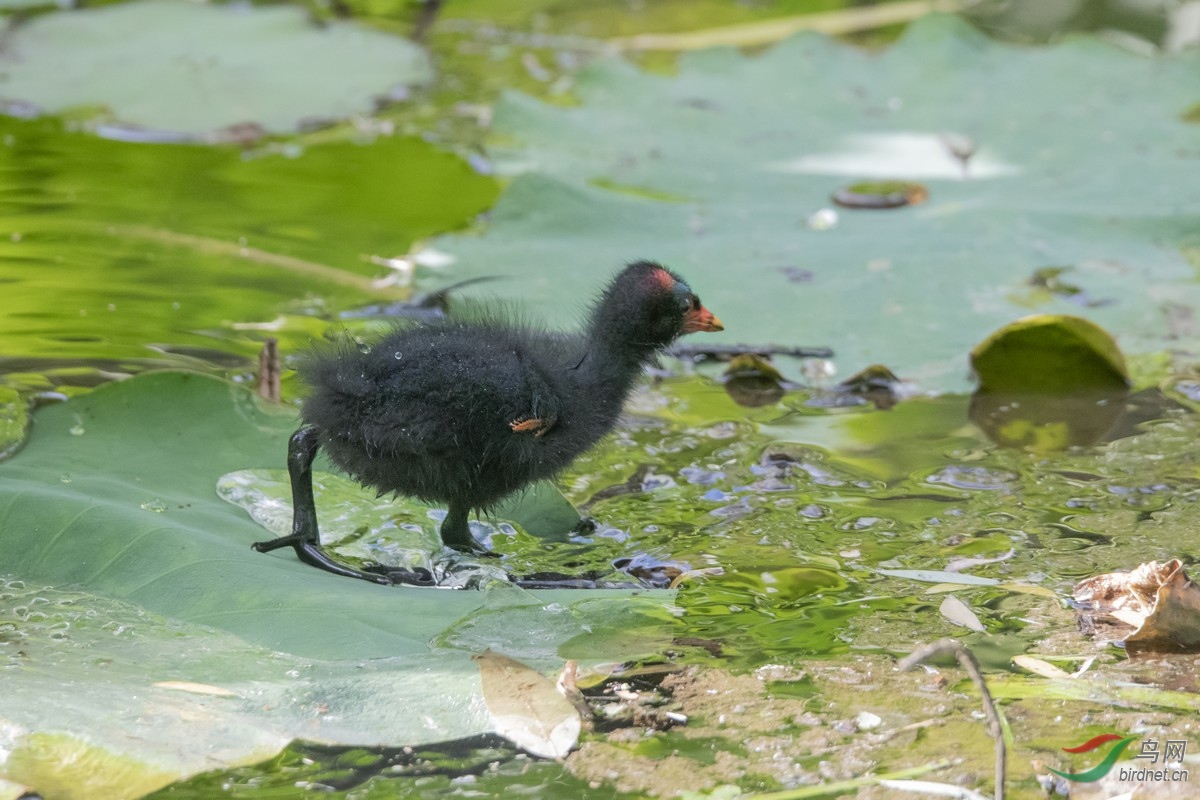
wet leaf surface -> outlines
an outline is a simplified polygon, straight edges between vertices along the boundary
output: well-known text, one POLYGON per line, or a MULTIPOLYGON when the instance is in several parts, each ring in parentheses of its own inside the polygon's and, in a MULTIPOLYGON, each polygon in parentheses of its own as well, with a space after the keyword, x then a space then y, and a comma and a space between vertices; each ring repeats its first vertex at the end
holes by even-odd
POLYGON ((664 595, 610 591, 525 592, 505 582, 486 591, 425 590, 377 586, 321 573, 288 556, 263 556, 248 548, 263 532, 242 510, 216 496, 217 478, 237 467, 279 463, 294 422, 293 413, 260 404, 247 389, 198 374, 156 373, 117 383, 38 413, 34 434, 17 457, 0 465, 0 546, 5 554, 0 618, 6 689, 0 700, 0 717, 12 726, 12 755, 3 766, 5 777, 42 787, 73 786, 94 796, 130 798, 203 768, 262 760, 296 737, 332 744, 381 746, 425 743, 495 730, 495 723, 481 711, 482 691, 470 654, 484 650, 519 651, 525 662, 553 670, 561 665, 560 647, 586 662, 655 651, 654 639, 617 641, 610 624, 624 633, 656 627, 664 595), (89 766, 54 782, 45 777, 60 773, 65 759, 89 766), (536 636, 536 647, 512 634, 517 625, 536 636), (180 685, 213 687, 215 691, 180 691, 180 685))
POLYGON ((732 359, 723 376, 726 391, 740 406, 755 407, 775 404, 782 398, 785 392, 782 374, 765 358, 752 354, 741 354, 732 359))

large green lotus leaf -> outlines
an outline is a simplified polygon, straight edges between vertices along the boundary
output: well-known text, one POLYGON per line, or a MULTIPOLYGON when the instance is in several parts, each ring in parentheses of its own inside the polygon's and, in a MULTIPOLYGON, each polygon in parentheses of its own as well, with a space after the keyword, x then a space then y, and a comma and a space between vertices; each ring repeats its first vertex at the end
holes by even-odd
POLYGON ((342 117, 371 111, 374 97, 388 94, 395 86, 425 82, 432 76, 425 52, 410 42, 355 23, 331 22, 317 26, 301 7, 202 4, 177 0, 147 0, 119 5, 44 14, 14 29, 0 58, 0 78, 6 100, 29 102, 49 111, 104 104, 122 121, 173 131, 203 131, 243 123, 255 123, 269 130, 290 130, 305 118, 342 117))
POLYGON ((312 658, 378 658, 425 652, 429 638, 482 604, 477 592, 444 592, 375 585, 333 576, 303 565, 287 549, 267 555, 254 553, 248 545, 271 534, 236 506, 220 501, 216 493, 218 478, 239 468, 273 466, 283 460, 287 438, 296 425, 294 412, 263 408, 245 388, 204 376, 185 373, 154 373, 112 385, 38 413, 28 442, 17 457, 0 465, 0 544, 5 572, 23 580, 78 587, 184 621, 220 628, 259 645, 312 658))
POLYGON ((379 586, 323 573, 298 562, 289 550, 263 555, 248 546, 269 534, 240 508, 216 496, 218 478, 244 469, 278 466, 295 423, 293 412, 264 407, 244 388, 201 375, 163 372, 135 377, 38 412, 26 447, 0 467, 0 564, 7 581, 0 585, 0 637, 13 645, 0 704, 8 761, 0 767, 0 777, 40 787, 87 751, 89 782, 47 797, 124 796, 106 789, 133 770, 143 780, 165 782, 197 770, 263 758, 293 738, 349 744, 402 744, 452 738, 495 729, 481 702, 478 671, 468 655, 488 646, 543 669, 559 664, 561 646, 596 659, 624 657, 670 626, 656 598, 640 599, 620 591, 526 592, 506 584, 481 592, 379 586), (623 643, 613 629, 636 632, 623 643))
POLYGON ((156 615, 134 605, 83 593, 12 580, 1 582, 0 623, 8 655, 5 692, 0 701, 0 719, 16 729, 5 728, 7 759, 0 760, 0 775, 37 788, 46 797, 137 797, 179 777, 221 764, 249 763, 270 757, 293 738, 353 744, 429 741, 479 733, 490 725, 477 699, 480 689, 469 659, 425 656, 342 662, 315 661, 253 645, 225 632, 156 615), (416 711, 416 719, 398 712, 402 707, 416 711))
POLYGON ((645 74, 620 61, 603 62, 579 79, 577 107, 551 106, 514 93, 497 108, 495 159, 515 179, 497 206, 485 235, 446 237, 440 245, 458 256, 461 276, 502 273, 522 277, 494 291, 519 296, 560 323, 574 319, 600 282, 624 260, 655 257, 678 268, 725 323, 727 342, 832 345, 846 373, 880 362, 933 388, 963 388, 970 346, 1029 308, 1016 302, 1037 269, 1071 266, 1066 278, 1084 292, 1046 297, 1043 311, 1080 313, 1116 334, 1127 352, 1162 349, 1170 334, 1161 307, 1200 300, 1188 254, 1200 243, 1200 151, 1182 113, 1196 102, 1200 51, 1149 59, 1093 38, 1074 38, 1044 49, 991 42, 954 17, 933 16, 914 23, 902 40, 883 53, 869 53, 818 35, 800 35, 758 55, 719 48, 682 57, 676 75, 645 74), (837 209, 836 227, 805 224, 841 185, 884 179, 919 181, 930 193, 925 203, 892 210, 837 209), (966 173, 954 151, 964 152, 966 137, 974 148, 966 173))

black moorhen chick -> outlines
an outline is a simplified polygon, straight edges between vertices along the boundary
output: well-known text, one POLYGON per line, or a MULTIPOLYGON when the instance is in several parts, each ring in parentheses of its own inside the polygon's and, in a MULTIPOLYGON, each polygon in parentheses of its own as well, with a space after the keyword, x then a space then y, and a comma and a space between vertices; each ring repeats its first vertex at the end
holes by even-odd
POLYGON ((334 561, 320 548, 310 469, 319 447, 324 447, 331 460, 363 484, 384 493, 398 493, 449 506, 440 532, 445 545, 461 551, 482 551, 470 535, 468 521, 471 509, 486 509, 522 487, 560 472, 614 427, 625 400, 646 364, 682 334, 724 329, 681 277, 655 262, 638 261, 617 274, 596 301, 585 331, 574 335, 543 332, 496 319, 443 321, 395 330, 365 352, 356 348, 315 355, 300 371, 313 390, 302 407, 303 426, 291 437, 288 459, 295 516, 291 535, 253 545, 260 553, 291 545, 302 561, 338 574, 391 584, 392 578, 353 570, 334 561))

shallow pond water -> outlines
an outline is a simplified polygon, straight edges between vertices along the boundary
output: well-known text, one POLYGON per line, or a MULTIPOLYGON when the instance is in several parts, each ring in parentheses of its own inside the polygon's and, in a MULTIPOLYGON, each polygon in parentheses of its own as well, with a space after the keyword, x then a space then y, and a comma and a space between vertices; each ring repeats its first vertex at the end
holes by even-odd
MULTIPOLYGON (((1033 649, 1081 662, 1098 653, 1114 662, 1121 654, 1077 636, 1063 600, 1077 579, 1158 559, 1200 560, 1193 524, 1200 491, 1196 380, 1187 374, 1122 401, 1124 416, 1092 426, 1108 432, 1098 442, 1051 453, 997 447, 972 420, 970 397, 910 396, 888 410, 850 403, 820 387, 756 396, 757 408, 738 405, 723 388, 716 368, 670 362, 635 395, 620 431, 557 480, 566 497, 599 524, 593 533, 552 542, 511 528, 490 528, 504 570, 514 575, 547 572, 678 582, 673 605, 659 612, 657 632, 621 674, 703 666, 724 706, 690 706, 691 727, 637 731, 622 741, 595 734, 584 743, 612 748, 609 757, 564 765, 530 759, 496 738, 411 750, 332 749, 297 743, 266 763, 203 774, 158 792, 160 797, 294 797, 298 790, 351 798, 485 796, 608 798, 645 796, 620 770, 638 761, 677 770, 666 789, 689 786, 692 773, 763 751, 796 770, 773 773, 757 761, 748 776, 728 771, 711 778, 759 791, 906 765, 904 748, 853 750, 860 702, 871 706, 895 727, 919 723, 927 705, 959 719, 910 742, 913 753, 962 755, 968 765, 953 777, 964 785, 986 785, 990 743, 969 717, 973 702, 959 685, 935 696, 927 686, 880 676, 919 642, 955 635, 973 648, 989 674, 1004 683, 1024 744, 1048 758, 1079 737, 1075 719, 1088 712, 1087 731, 1142 726, 1141 716, 1108 711, 1108 697, 1019 706, 1019 699, 1038 695, 1015 676, 1010 657, 1033 649), (963 602, 985 630, 967 633, 940 611, 950 594, 963 602), (749 688, 728 688, 749 675, 785 707, 769 706, 749 688), (781 720, 763 733, 768 712, 781 720)), ((141 144, 105 140, 74 120, 0 118, 0 176, 6 226, 0 237, 0 392, 0 455, 11 456, 26 424, 21 397, 54 400, 149 369, 190 369, 247 381, 264 338, 278 338, 285 363, 312 342, 344 328, 364 335, 389 323, 359 318, 358 308, 387 306, 411 297, 409 253, 425 238, 485 222, 502 186, 478 145, 499 89, 515 87, 569 105, 573 74, 606 36, 696 27, 694 3, 652 3, 650 17, 613 16, 605 3, 574 7, 532 3, 456 4, 435 47, 447 76, 408 106, 324 132, 220 146, 141 144)), ((705 3, 708 25, 748 21, 779 10, 761 4, 705 3)), ((437 518, 379 508, 383 528, 409 527, 431 542, 437 518)), ((1117 680, 1153 683, 1160 674, 1194 691, 1194 666, 1166 668, 1148 677, 1127 662, 1117 680)), ((367 529, 345 555, 377 557, 399 550, 384 531, 367 529)), ((433 255, 417 272, 417 288, 427 292, 455 282, 433 255)), ((408 8, 354 9, 391 25, 407 20, 408 8)), ((1145 702, 1147 724, 1173 724, 1163 706, 1145 702)), ((631 59, 671 73, 673 58, 654 54, 631 59)), ((1016 790, 1035 797, 1039 788, 1024 763, 1016 790)), ((454 292, 451 302, 488 296, 485 283, 454 292)), ((589 655, 575 642, 554 655, 564 659, 589 655)), ((802 284, 814 275, 798 266, 780 266, 802 284)), ((285 371, 284 401, 295 402, 298 389, 285 371)), ((474 631, 448 633, 454 644, 470 645, 474 631)), ((162 513, 162 500, 148 499, 142 509, 162 513)), ((783 363, 789 375, 822 375, 783 363)), ((688 223, 696 237, 704 227, 701 215, 688 223)))
POLYGON ((251 371, 264 337, 280 338, 285 353, 295 353, 321 332, 314 319, 371 298, 396 298, 407 291, 371 282, 383 269, 370 261, 392 258, 422 236, 467 224, 496 197, 495 181, 476 174, 464 161, 416 138, 392 137, 311 145, 265 143, 255 148, 131 144, 106 140, 53 119, 25 120, 0 117, 0 188, 4 194, 5 231, 0 246, 6 312, 0 316, 0 373, 5 383, 19 389, 72 391, 152 368, 186 368, 239 376, 251 371))

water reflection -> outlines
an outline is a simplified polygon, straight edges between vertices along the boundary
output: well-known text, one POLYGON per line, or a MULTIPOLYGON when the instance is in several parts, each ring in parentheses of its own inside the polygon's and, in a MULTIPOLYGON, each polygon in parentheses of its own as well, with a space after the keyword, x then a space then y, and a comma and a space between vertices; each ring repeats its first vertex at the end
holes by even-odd
POLYGON ((995 443, 1003 447, 1019 448, 1034 452, 1062 451, 1074 447, 1087 447, 1140 434, 1147 423, 1191 412, 1188 408, 1156 388, 1131 393, 1121 390, 1094 391, 1069 394, 997 393, 978 391, 971 397, 969 417, 995 443))
POLYGON ((995 393, 979 391, 972 396, 969 412, 970 419, 983 430, 992 441, 1001 446, 1019 448, 1035 451, 1060 451, 1075 446, 1089 446, 1101 441, 1112 428, 1124 410, 1125 391, 1099 391, 1068 395, 1016 393, 995 393))

